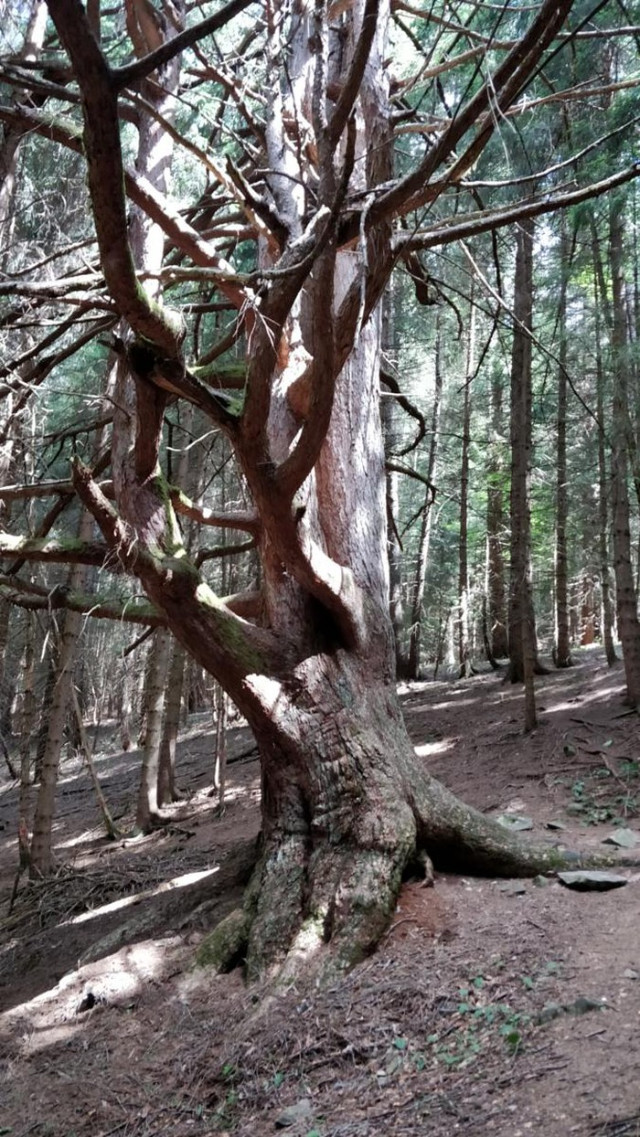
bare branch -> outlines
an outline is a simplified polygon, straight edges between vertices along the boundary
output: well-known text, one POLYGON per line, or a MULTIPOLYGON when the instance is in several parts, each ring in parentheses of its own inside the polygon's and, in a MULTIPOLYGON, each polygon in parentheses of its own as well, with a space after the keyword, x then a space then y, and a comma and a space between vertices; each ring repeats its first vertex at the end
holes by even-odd
POLYGON ((249 6, 252 0, 232 0, 228 4, 216 13, 178 34, 144 57, 132 63, 116 69, 111 73, 114 89, 118 90, 131 85, 146 77, 163 66, 181 52, 224 26, 237 15, 249 6))

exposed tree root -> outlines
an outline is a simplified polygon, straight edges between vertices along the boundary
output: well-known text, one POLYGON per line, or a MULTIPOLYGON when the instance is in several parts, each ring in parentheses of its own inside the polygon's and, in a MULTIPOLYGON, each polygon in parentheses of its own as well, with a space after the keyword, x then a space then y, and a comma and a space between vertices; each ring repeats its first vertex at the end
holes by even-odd
POLYGON ((400 809, 403 824, 393 847, 332 846, 323 841, 310 850, 308 836, 291 836, 260 858, 245 896, 244 907, 233 912, 206 938, 198 954, 198 962, 223 972, 244 961, 249 981, 271 976, 278 986, 303 978, 324 982, 334 980, 375 950, 394 913, 403 875, 427 853, 436 870, 464 872, 474 875, 521 878, 581 867, 607 867, 639 864, 638 859, 615 854, 581 854, 558 846, 530 844, 456 798, 438 781, 415 769, 410 800, 412 823, 400 809))

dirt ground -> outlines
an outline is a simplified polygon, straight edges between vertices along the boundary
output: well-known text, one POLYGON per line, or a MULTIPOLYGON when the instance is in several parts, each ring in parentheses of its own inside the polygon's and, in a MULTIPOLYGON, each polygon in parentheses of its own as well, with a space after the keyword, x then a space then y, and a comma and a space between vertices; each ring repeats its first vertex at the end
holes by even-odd
MULTIPOLYGON (((29 890, 23 882, 8 916, 16 863, 17 787, 6 781, 0 788, 0 1131, 14 1137, 142 1137, 214 1133, 248 1137, 280 1131, 296 1137, 366 1137, 396 1135, 529 1137, 640 1137, 640 872, 625 868, 626 887, 602 893, 571 892, 552 877, 523 882, 438 876, 433 888, 410 882, 402 890, 395 917, 376 955, 328 991, 291 990, 266 1000, 243 983, 240 971, 217 977, 193 965, 202 936, 238 902, 259 825, 259 771, 246 730, 230 731, 229 794, 225 816, 217 818, 211 789, 211 721, 202 716, 192 719, 180 742, 179 781, 189 795, 172 809, 172 825, 144 840, 104 839, 87 773, 76 758, 64 764, 55 837, 62 870, 52 881, 29 890)), ((606 848, 601 841, 622 827, 640 831, 640 743, 637 717, 623 707, 621 669, 608 670, 599 650, 587 650, 572 669, 538 679, 540 727, 527 738, 521 733, 521 695, 491 673, 461 682, 425 682, 401 689, 406 717, 419 757, 453 790, 487 813, 526 816, 534 825, 523 837, 578 848, 606 848)), ((139 753, 117 753, 107 734, 100 741, 96 764, 107 798, 124 833, 133 820, 139 753)))

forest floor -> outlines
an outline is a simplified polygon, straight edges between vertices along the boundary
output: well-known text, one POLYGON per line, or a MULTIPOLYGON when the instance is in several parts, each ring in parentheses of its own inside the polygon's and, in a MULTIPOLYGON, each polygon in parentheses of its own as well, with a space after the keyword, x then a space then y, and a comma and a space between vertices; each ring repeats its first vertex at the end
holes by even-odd
MULTIPOLYGON (((76 758, 64 763, 56 834, 61 871, 52 881, 29 890, 22 881, 10 917, 7 913, 15 878, 17 789, 11 782, 0 785, 0 1131, 14 1137, 176 1137, 212 1133, 257 1137, 282 1130, 294 1137, 372 1137, 378 1135, 544 1137, 640 1137, 640 873, 626 869, 627 886, 600 894, 569 891, 553 878, 522 882, 437 875, 433 889, 414 882, 403 886, 395 917, 375 956, 327 991, 295 990, 261 1004, 257 989, 244 987, 240 971, 217 977, 193 964, 204 933, 239 900, 238 874, 248 866, 259 823, 259 772, 246 729, 231 729, 228 800, 224 818, 217 818, 210 791, 212 736, 208 716, 195 716, 180 739, 179 779, 190 795, 172 808, 172 825, 146 839, 109 842, 102 835, 87 772, 76 758)), ((521 734, 522 696, 491 673, 465 681, 423 682, 402 689, 403 708, 418 753, 435 775, 483 812, 530 817, 533 839, 595 850, 620 827, 640 831, 640 741, 637 716, 624 710, 621 666, 609 670, 596 649, 580 652, 576 667, 537 680, 540 727, 528 737, 521 734)), ((107 798, 124 831, 132 821, 140 755, 118 753, 107 731, 96 753, 96 764, 107 798)))

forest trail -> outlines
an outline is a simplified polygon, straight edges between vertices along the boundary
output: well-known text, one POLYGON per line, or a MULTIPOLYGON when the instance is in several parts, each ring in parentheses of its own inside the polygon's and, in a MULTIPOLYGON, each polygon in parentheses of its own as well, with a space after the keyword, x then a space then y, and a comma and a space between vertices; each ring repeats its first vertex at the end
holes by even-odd
MULTIPOLYGON (((179 747, 179 782, 190 796, 172 808, 172 826, 143 840, 108 842, 101 835, 88 775, 75 758, 64 765, 55 844, 65 871, 30 894, 22 886, 10 918, 7 911, 15 876, 16 789, 9 782, 0 787, 0 1001, 0 1133, 18 1137, 143 1137, 213 1133, 252 1136, 282 1131, 296 1137, 372 1137, 376 1135, 452 1135, 636 1137, 640 1134, 640 874, 626 869, 627 887, 604 893, 570 892, 554 880, 513 882, 437 875, 434 889, 417 882, 404 885, 394 920, 375 956, 334 987, 320 993, 291 989, 256 1016, 256 990, 244 988, 239 972, 216 978, 192 965, 204 933, 236 903, 259 822, 259 771, 246 730, 230 731, 230 763, 227 812, 217 820, 208 793, 212 781, 211 722, 201 715, 192 719, 179 747)), ((622 668, 608 669, 599 650, 585 650, 575 667, 537 680, 540 726, 530 737, 522 735, 522 695, 492 673, 461 682, 425 682, 402 688, 403 706, 417 751, 434 774, 481 811, 530 818, 533 839, 595 849, 619 827, 640 831, 640 742, 637 716, 624 710, 622 668)), ((112 811, 125 831, 134 810, 139 755, 117 753, 107 731, 97 750, 95 763, 112 811)))

